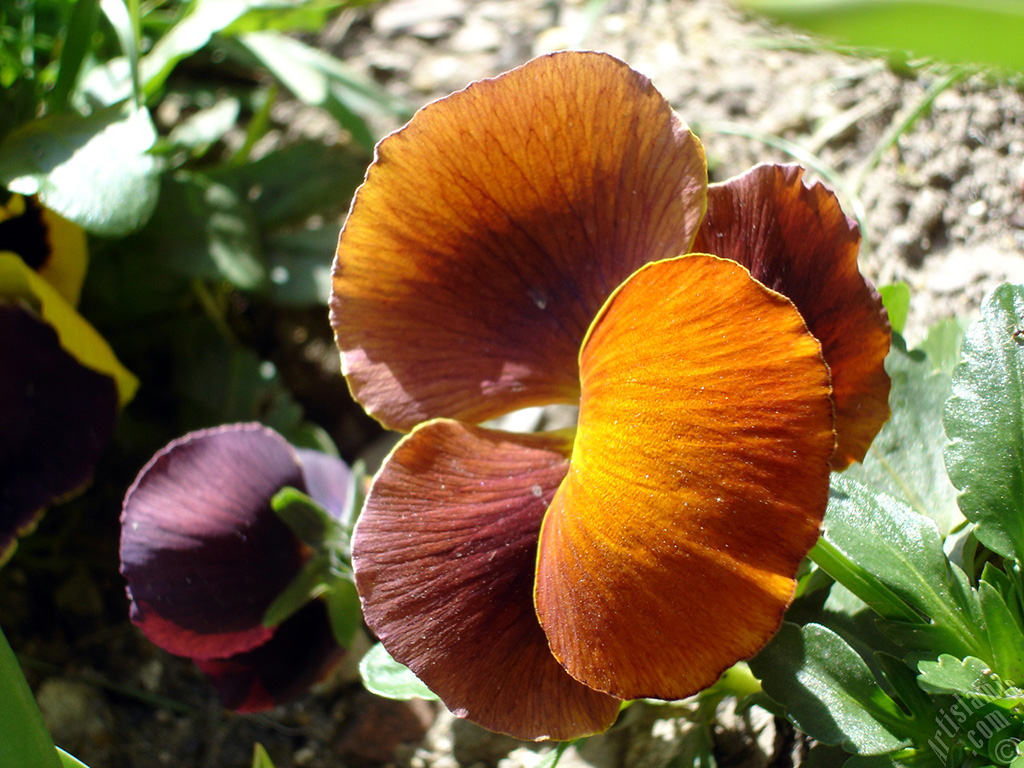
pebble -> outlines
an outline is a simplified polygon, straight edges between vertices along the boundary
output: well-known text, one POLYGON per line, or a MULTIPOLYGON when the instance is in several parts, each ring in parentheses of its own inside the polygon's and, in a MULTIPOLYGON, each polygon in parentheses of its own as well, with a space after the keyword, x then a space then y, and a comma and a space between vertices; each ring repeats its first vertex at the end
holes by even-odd
POLYGON ((56 744, 73 753, 84 743, 96 744, 107 740, 111 715, 103 695, 94 686, 60 677, 52 677, 43 681, 36 691, 36 699, 46 725, 56 744))
POLYGON ((373 17, 373 27, 375 32, 386 37, 409 35, 430 40, 437 39, 452 31, 460 18, 466 13, 468 4, 462 0, 393 0, 378 9, 373 17))

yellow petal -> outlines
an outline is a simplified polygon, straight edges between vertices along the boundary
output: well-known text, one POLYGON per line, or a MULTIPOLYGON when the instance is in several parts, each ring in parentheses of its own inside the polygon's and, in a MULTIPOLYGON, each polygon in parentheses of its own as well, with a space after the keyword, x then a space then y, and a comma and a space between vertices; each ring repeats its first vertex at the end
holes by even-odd
POLYGON ((14 254, 0 251, 0 298, 21 299, 34 307, 42 318, 56 330, 62 347, 84 366, 113 377, 117 385, 120 406, 124 406, 133 397, 138 386, 138 379, 120 363, 103 337, 62 297, 58 291, 14 254))
POLYGON ((555 657, 583 684, 621 698, 681 698, 704 688, 735 661, 753 655, 774 633, 793 594, 795 570, 816 538, 826 502, 834 434, 828 375, 818 344, 789 300, 759 285, 739 264, 700 254, 648 265, 630 278, 608 302, 581 351, 582 398, 578 432, 568 473, 544 519, 534 601, 555 657))
POLYGON ((0 207, 0 251, 10 251, 16 253, 32 268, 45 278, 72 306, 77 305, 87 266, 87 246, 85 233, 82 228, 42 205, 35 199, 13 194, 6 204, 0 207))

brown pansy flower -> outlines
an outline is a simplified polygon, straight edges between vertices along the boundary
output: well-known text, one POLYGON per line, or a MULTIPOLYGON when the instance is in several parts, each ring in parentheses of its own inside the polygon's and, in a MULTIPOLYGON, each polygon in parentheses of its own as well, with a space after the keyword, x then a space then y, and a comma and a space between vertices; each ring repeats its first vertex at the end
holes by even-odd
POLYGON ((456 714, 524 739, 569 739, 608 728, 627 698, 681 698, 708 686, 726 667, 757 652, 775 632, 793 595, 795 571, 816 539, 826 504, 830 471, 860 459, 887 416, 888 380, 882 368, 890 330, 878 295, 856 270, 857 231, 829 191, 804 184, 796 167, 764 166, 723 184, 708 186, 703 148, 647 79, 606 54, 574 52, 547 55, 425 107, 405 127, 381 142, 340 237, 330 311, 344 371, 355 398, 387 427, 408 432, 376 476, 353 539, 353 564, 367 622, 394 657, 411 668, 456 714), (523 435, 486 428, 481 422, 517 409, 551 402, 580 406, 575 430, 523 435))

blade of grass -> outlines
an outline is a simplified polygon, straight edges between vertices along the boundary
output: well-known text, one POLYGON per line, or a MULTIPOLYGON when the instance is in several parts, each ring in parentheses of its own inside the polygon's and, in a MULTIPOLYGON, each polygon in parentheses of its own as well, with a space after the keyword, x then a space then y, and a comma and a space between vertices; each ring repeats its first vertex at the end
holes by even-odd
POLYGON ((93 34, 97 21, 99 5, 98 0, 77 0, 72 9, 60 58, 57 78, 50 96, 50 112, 61 112, 67 108, 71 94, 77 82, 82 63, 90 49, 93 34))
MULTIPOLYGON (((140 108, 143 102, 139 64, 139 37, 136 24, 128 7, 123 0, 100 0, 100 7, 110 23, 129 62, 133 99, 136 106, 140 108)), ((138 15, 138 0, 128 0, 134 4, 136 17, 138 15)))
POLYGON ((61 768, 61 762, 34 698, 15 656, 1 629, 0 632, 0 732, 0 766, 31 766, 35 768, 61 768))
POLYGON ((958 66, 952 68, 945 76, 938 79, 929 87, 921 99, 899 120, 891 124, 889 128, 859 168, 847 187, 849 193, 856 197, 859 193, 867 176, 876 168, 886 152, 895 145, 898 141, 931 106, 938 95, 962 79, 969 71, 967 67, 958 66))

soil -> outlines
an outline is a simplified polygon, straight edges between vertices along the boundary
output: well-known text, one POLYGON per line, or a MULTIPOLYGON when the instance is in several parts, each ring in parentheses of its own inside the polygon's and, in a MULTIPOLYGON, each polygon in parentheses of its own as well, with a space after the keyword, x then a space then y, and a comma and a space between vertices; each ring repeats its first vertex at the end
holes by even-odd
MULTIPOLYGON (((861 211, 864 234, 860 267, 876 284, 905 281, 913 293, 906 335, 912 345, 940 317, 975 315, 985 292, 1003 281, 1024 282, 1024 96, 1020 83, 982 73, 969 74, 943 91, 889 146, 886 138, 947 76, 949 69, 838 54, 744 17, 723 0, 608 0, 604 2, 394 0, 386 4, 343 12, 316 42, 412 104, 422 104, 553 49, 575 47, 608 50, 648 76, 705 142, 714 181, 728 178, 759 162, 793 162, 780 145, 800 148, 817 164, 808 177, 832 179, 848 212, 861 211)), ((263 743, 277 767, 406 766, 532 768, 550 746, 522 744, 456 720, 432 703, 386 701, 361 690, 352 662, 305 700, 261 715, 241 716, 224 711, 203 676, 191 664, 154 649, 127 621, 122 584, 109 560, 117 518, 105 509, 98 525, 80 525, 76 549, 95 552, 95 559, 49 569, 26 553, 2 571, 0 606, 8 636, 25 661, 26 671, 57 742, 95 768, 249 766, 254 743, 263 743)), ((345 393, 325 316, 281 318, 275 357, 307 406, 334 435, 348 434, 346 450, 363 448, 376 433, 342 406, 345 393)), ((569 751, 562 765, 637 768, 680 765, 680 709, 641 704, 629 709, 612 731, 569 751)), ((724 708, 712 735, 719 766, 798 766, 807 746, 785 723, 756 708, 741 715, 724 708)), ((284 107, 277 116, 285 132, 338 138, 338 128, 325 116, 284 107)), ((112 455, 110 477, 127 485, 139 467, 119 467, 112 455)), ((383 120, 375 127, 383 133, 398 126, 383 120)), ((52 533, 45 520, 37 536, 52 533)))

